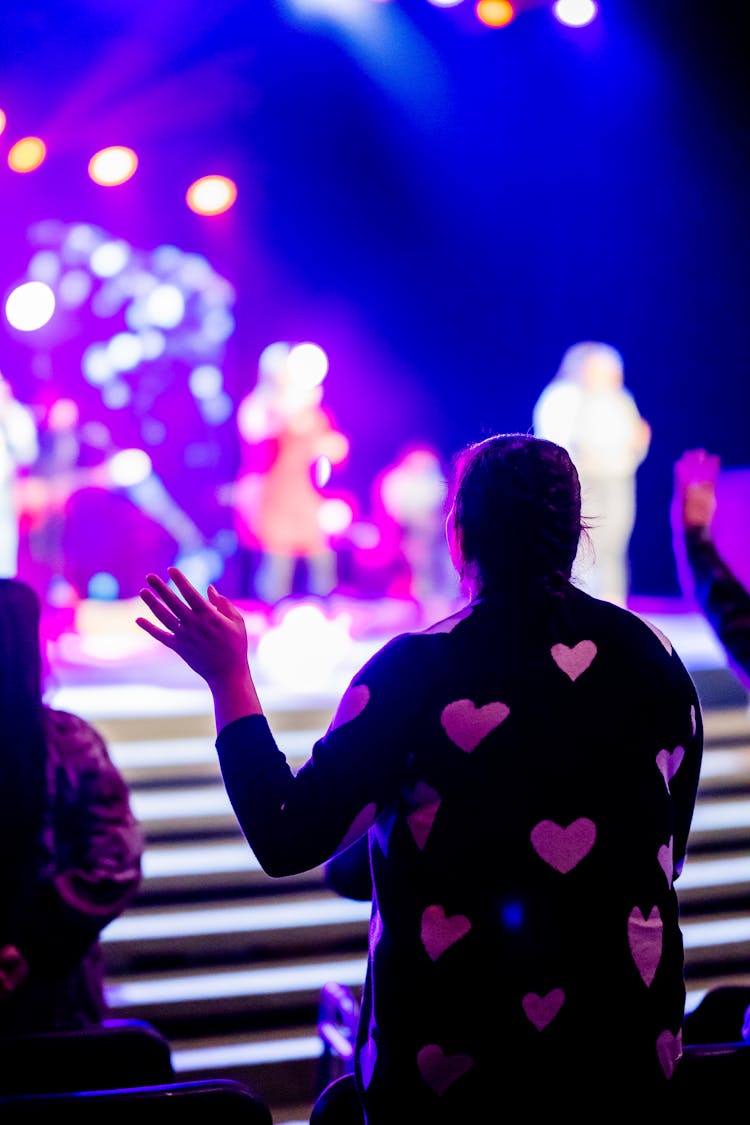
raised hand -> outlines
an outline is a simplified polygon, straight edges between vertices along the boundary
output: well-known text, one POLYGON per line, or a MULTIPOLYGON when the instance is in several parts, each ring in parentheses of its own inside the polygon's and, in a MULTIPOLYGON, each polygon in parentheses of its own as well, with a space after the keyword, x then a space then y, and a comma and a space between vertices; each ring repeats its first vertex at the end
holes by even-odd
POLYGON ((248 640, 244 619, 239 609, 211 585, 205 599, 179 569, 172 566, 167 573, 177 590, 157 575, 149 574, 146 580, 149 585, 140 591, 140 597, 163 628, 159 627, 148 618, 138 617, 135 623, 156 640, 179 655, 192 669, 206 681, 212 691, 226 688, 228 682, 249 677, 248 661, 248 640))
POLYGON ((675 464, 675 490, 678 509, 677 514, 685 527, 710 527, 716 508, 716 483, 720 468, 720 459, 718 455, 708 453, 702 449, 692 449, 686 451, 675 464))

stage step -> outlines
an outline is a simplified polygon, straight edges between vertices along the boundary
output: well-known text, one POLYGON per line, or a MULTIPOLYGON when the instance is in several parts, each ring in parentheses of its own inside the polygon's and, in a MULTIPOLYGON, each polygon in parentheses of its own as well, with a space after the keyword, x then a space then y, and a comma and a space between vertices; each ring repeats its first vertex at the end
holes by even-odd
POLYGON ((191 901, 228 892, 262 892, 272 885, 279 893, 291 887, 320 887, 323 882, 323 868, 316 868, 280 879, 271 880, 262 869, 239 829, 236 825, 235 831, 213 838, 194 840, 170 840, 148 844, 143 857, 143 881, 139 896, 139 903, 161 902, 178 900, 191 901))
MULTIPOLYGON (((195 1027, 198 1020, 203 1029, 219 1033, 242 1017, 246 1027, 262 1030, 267 1019, 280 1013, 305 1014, 309 1034, 313 1034, 320 992, 326 982, 335 981, 358 990, 363 985, 366 961, 364 951, 331 956, 282 958, 260 964, 247 963, 228 966, 197 962, 182 968, 164 968, 147 972, 107 973, 107 998, 115 1016, 124 1018, 141 1016, 163 1028, 171 1038, 196 1034, 195 1027)), ((278 1019, 271 1021, 270 1028, 279 1029, 278 1019)))
POLYGON ((302 949, 318 952, 346 948, 354 942, 361 946, 366 940, 371 903, 347 899, 327 891, 311 890, 303 893, 281 892, 253 899, 215 900, 208 906, 200 902, 168 907, 134 907, 110 924, 102 938, 110 971, 121 972, 129 967, 147 967, 151 964, 194 962, 199 959, 224 964, 248 957, 258 960, 269 955, 269 950, 279 954, 302 949))

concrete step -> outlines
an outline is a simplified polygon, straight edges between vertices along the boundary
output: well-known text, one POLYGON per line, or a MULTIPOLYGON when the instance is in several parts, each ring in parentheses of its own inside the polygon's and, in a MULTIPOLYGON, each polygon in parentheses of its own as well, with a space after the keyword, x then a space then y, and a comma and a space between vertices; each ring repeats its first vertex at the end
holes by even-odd
POLYGON ((242 958, 265 959, 272 953, 278 956, 303 949, 310 952, 332 951, 366 945, 371 903, 347 899, 325 890, 302 892, 291 891, 255 898, 223 899, 206 903, 185 903, 168 907, 134 906, 110 924, 102 934, 102 945, 109 973, 115 973, 157 965, 186 963, 201 964, 236 962, 242 958))
POLYGON ((742 971, 743 967, 750 965, 750 911, 746 906, 745 910, 720 912, 691 918, 682 918, 681 923, 684 941, 686 972, 688 978, 711 974, 718 966, 718 973, 742 971))
MULTIPOLYGON (((221 779, 215 743, 215 733, 212 726, 209 731, 182 737, 177 736, 161 737, 156 736, 132 738, 112 740, 108 743, 111 756, 132 788, 147 787, 155 783, 165 782, 175 784, 221 779)), ((305 726, 299 729, 285 729, 278 724, 273 732, 294 771, 308 758, 315 742, 325 730, 325 726, 315 727, 305 726)))
POLYGON ((262 965, 249 962, 235 965, 195 966, 141 972, 107 973, 106 999, 115 1017, 138 1017, 149 1020, 173 1038, 179 1027, 193 1027, 197 1020, 203 1020, 213 1034, 221 1031, 221 1025, 240 1016, 244 1026, 254 1028, 280 1013, 306 1011, 305 1023, 312 1028, 316 1022, 321 989, 328 982, 335 981, 353 988, 362 987, 367 959, 362 951, 317 957, 299 956, 265 961, 262 965))
POLYGON ((264 872, 237 825, 234 832, 199 841, 181 840, 147 843, 142 862, 143 879, 135 905, 159 901, 171 901, 182 898, 186 901, 198 900, 242 891, 253 894, 269 890, 285 891, 291 888, 320 888, 323 884, 324 872, 322 867, 274 880, 264 872))
POLYGON ((746 846, 750 851, 750 790, 740 793, 717 796, 701 794, 695 808, 689 839, 689 850, 692 855, 711 849, 718 850, 723 848, 737 850, 746 846))
POLYGON ((211 1037, 177 1038, 172 1041, 172 1059, 175 1072, 181 1080, 189 1081, 212 1076, 234 1078, 246 1083, 270 1105, 286 1107, 283 1116, 276 1109, 274 1123, 299 1118, 307 1122, 312 1102, 318 1090, 322 1050, 322 1042, 314 1027, 284 1027, 271 1035, 267 1031, 226 1034, 211 1037))
POLYGON ((695 854, 689 849, 686 863, 682 873, 675 884, 680 902, 683 918, 687 918, 704 910, 711 910, 717 902, 750 904, 750 849, 716 854, 709 851, 695 854))

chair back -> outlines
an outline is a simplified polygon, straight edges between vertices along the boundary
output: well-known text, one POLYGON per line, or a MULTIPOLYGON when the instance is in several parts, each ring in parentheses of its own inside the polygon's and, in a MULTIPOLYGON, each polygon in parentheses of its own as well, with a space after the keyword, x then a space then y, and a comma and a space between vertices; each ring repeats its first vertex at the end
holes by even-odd
POLYGON ((732 985, 717 985, 707 991, 698 1004, 685 1018, 683 1032, 683 1043, 688 1044, 711 1044, 744 1040, 750 1040, 750 986, 732 985))
POLYGON ((750 1041, 691 1044, 684 1046, 682 1058, 678 1064, 670 1084, 672 1093, 676 1099, 675 1111, 684 1112, 686 1120, 698 1120, 698 1115, 707 1114, 707 1120, 716 1120, 717 1109, 722 1106, 733 1107, 745 1103, 750 1087, 750 1041))
POLYGON ((328 982, 322 988, 319 1001, 317 1029, 322 1045, 318 1069, 317 1090, 318 1094, 334 1079, 353 1072, 357 1030, 360 1004, 354 992, 348 987, 337 982, 328 982))
POLYGON ((175 1081, 169 1042, 153 1025, 141 1019, 114 1019, 82 1029, 17 1034, 0 1038, 0 1095, 47 1094, 119 1087, 148 1086, 175 1081))
POLYGON ((183 1125, 196 1120, 203 1120, 224 1125, 273 1125, 272 1114, 267 1104, 239 1080, 215 1078, 162 1084, 142 1087, 0 1097, 0 1119, 4 1125, 42 1125, 70 1121, 80 1125, 183 1125))

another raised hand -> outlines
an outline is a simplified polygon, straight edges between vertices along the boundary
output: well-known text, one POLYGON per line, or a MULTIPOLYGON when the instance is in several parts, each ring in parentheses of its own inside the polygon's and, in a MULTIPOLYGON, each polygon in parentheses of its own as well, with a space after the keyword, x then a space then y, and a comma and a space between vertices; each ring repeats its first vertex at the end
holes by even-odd
POLYGON ((710 529, 716 507, 716 482, 720 468, 720 459, 718 455, 708 453, 702 449, 692 449, 686 451, 675 464, 675 495, 677 510, 676 514, 685 528, 701 528, 710 529))

